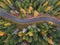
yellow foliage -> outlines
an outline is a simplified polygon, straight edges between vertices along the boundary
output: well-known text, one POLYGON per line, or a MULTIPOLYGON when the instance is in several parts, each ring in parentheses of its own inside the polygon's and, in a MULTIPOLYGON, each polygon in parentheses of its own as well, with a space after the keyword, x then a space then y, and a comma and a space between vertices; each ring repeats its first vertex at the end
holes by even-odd
POLYGON ((48 6, 45 8, 45 12, 47 12, 52 9, 52 6, 48 6))
POLYGON ((25 40, 25 37, 23 37, 23 40, 25 40))
POLYGON ((37 17, 39 13, 35 10, 34 13, 34 17, 37 17))
POLYGON ((47 6, 48 5, 48 1, 46 1, 43 5, 43 6, 47 6))
POLYGON ((6 5, 2 2, 0 2, 0 6, 3 8, 6 8, 6 5))
POLYGON ((43 31, 40 33, 44 36, 45 36, 47 31, 43 31))
POLYGON ((48 39, 48 43, 52 45, 54 45, 54 41, 53 43, 52 39, 48 39))
POLYGON ((18 32, 18 36, 22 36, 23 35, 22 32, 18 32))
POLYGON ((8 22, 9 23, 5 23, 4 26, 10 26, 12 24, 8 22))
POLYGON ((1 31, 0 32, 0 36, 4 36, 5 33, 1 31))
POLYGON ((55 13, 58 14, 60 14, 60 12, 55 13))
POLYGON ((25 17, 26 15, 26 11, 22 8, 20 8, 20 12, 24 14, 25 17))
POLYGON ((29 32, 25 35, 33 36, 33 32, 29 32))
POLYGON ((11 1, 9 0, 5 0, 9 3, 8 4, 12 5, 11 1))
POLYGON ((28 13, 31 13, 33 9, 33 7, 31 5, 28 10, 28 13))
POLYGON ((55 24, 53 22, 49 21, 48 23, 52 25, 55 24))
POLYGON ((60 5, 60 1, 59 0, 56 4, 56 6, 60 5))

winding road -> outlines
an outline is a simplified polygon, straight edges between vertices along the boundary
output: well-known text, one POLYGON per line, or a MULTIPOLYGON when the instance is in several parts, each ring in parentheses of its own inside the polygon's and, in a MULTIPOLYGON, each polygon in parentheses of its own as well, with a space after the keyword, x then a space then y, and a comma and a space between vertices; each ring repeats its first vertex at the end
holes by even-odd
POLYGON ((50 21, 55 23, 56 24, 60 25, 60 20, 57 19, 52 17, 42 17, 30 19, 24 19, 24 20, 16 18, 12 16, 10 16, 7 14, 0 11, 0 16, 3 16, 12 20, 17 22, 25 24, 26 23, 36 22, 41 21, 50 21))

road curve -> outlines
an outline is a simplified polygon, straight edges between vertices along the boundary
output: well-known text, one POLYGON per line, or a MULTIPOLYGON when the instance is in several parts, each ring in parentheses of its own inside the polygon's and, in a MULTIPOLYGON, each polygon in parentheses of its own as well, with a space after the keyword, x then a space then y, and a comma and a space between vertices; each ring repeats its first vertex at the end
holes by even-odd
POLYGON ((18 19, 12 16, 9 16, 8 14, 1 12, 0 11, 0 16, 3 16, 12 20, 17 22, 25 24, 26 23, 36 22, 41 21, 50 21, 55 23, 56 24, 60 25, 60 20, 57 19, 52 17, 42 17, 30 19, 26 19, 24 20, 18 19))

